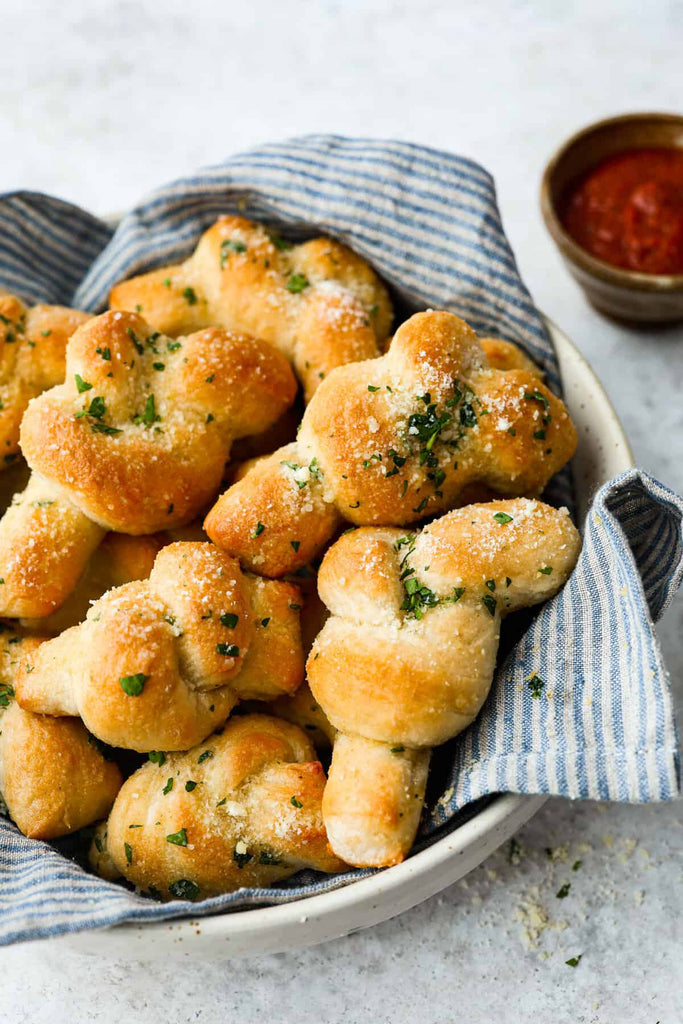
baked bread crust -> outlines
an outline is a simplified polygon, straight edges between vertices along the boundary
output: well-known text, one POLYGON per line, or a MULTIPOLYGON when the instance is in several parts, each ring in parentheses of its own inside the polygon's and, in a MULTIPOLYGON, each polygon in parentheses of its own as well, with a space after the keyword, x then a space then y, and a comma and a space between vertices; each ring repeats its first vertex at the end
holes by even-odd
POLYGON ((11 464, 19 455, 19 430, 22 418, 29 401, 43 391, 64 381, 66 347, 69 338, 78 327, 90 319, 91 315, 61 306, 39 305, 28 307, 15 295, 0 292, 0 471, 11 464))
POLYGON ((176 542, 160 550, 149 579, 130 583, 108 592, 92 606, 85 621, 47 642, 20 665, 16 681, 17 699, 23 708, 54 716, 79 715, 93 734, 110 745, 146 752, 152 750, 188 750, 224 722, 239 698, 267 700, 295 690, 304 676, 299 617, 300 592, 291 584, 244 576, 237 561, 206 542, 176 542))
POLYGON ((304 868, 327 872, 344 871, 345 865, 330 852, 320 809, 326 776, 308 739, 298 727, 266 715, 254 714, 232 718, 222 731, 186 753, 168 754, 162 764, 145 763, 122 787, 107 822, 96 835, 91 852, 91 865, 107 878, 123 876, 138 887, 162 898, 206 898, 247 886, 266 887, 304 868))
POLYGON ((48 616, 40 618, 23 617, 20 621, 21 628, 28 632, 48 638, 53 637, 84 620, 92 604, 109 590, 135 580, 146 579, 151 573, 157 553, 171 540, 167 534, 153 534, 142 536, 108 533, 93 553, 83 573, 64 603, 48 616))
POLYGON ((336 853, 352 864, 378 866, 402 858, 412 843, 408 820, 418 827, 414 804, 424 792, 425 763, 415 759, 414 751, 438 745, 457 735, 474 720, 488 695, 495 667, 501 615, 545 601, 565 585, 580 551, 580 538, 567 513, 533 500, 520 498, 468 506, 447 514, 413 535, 391 528, 360 528, 341 537, 325 555, 318 578, 320 595, 332 614, 314 642, 306 667, 311 693, 334 728, 355 742, 336 740, 323 808, 331 844, 336 853), (360 779, 358 764, 377 764, 378 779, 365 772, 360 779), (384 826, 370 827, 374 814, 384 826))
POLYGON ((0 791, 12 818, 22 833, 30 838, 49 840, 77 830, 98 820, 107 814, 122 783, 121 773, 114 763, 106 760, 80 720, 76 718, 56 718, 34 714, 21 708, 14 700, 13 680, 18 664, 38 648, 41 642, 38 638, 25 638, 11 630, 0 635, 0 791))
POLYGON ((368 264, 344 245, 323 236, 298 245, 289 245, 260 224, 237 216, 222 216, 202 236, 193 255, 181 265, 162 268, 118 284, 110 294, 111 309, 141 310, 149 322, 166 334, 176 336, 212 325, 248 333, 272 343, 291 360, 308 400, 333 367, 378 356, 391 326, 392 310, 387 290, 368 264))
POLYGON ((43 619, 60 608, 77 585, 92 555, 104 538, 106 531, 79 510, 61 488, 33 472, 25 490, 15 495, 0 521, 0 616, 33 619, 43 619))
POLYGON ((218 490, 233 439, 251 433, 260 433, 277 420, 294 399, 297 385, 286 359, 271 346, 248 336, 213 328, 174 341, 157 333, 137 314, 108 312, 88 322, 73 335, 67 349, 66 382, 30 402, 21 426, 21 447, 31 468, 64 490, 78 509, 103 528, 131 534, 151 533, 185 523, 195 517, 218 490))
MULTIPOLYGON (((491 369, 480 340, 464 321, 446 311, 416 314, 397 330, 388 353, 380 358, 337 368, 322 384, 306 410, 296 442, 255 463, 218 499, 204 523, 212 541, 239 558, 244 566, 264 575, 278 577, 308 564, 345 520, 356 525, 408 525, 461 504, 487 496, 537 496, 556 472, 573 456, 577 434, 564 404, 540 381, 537 369, 491 369)), ((510 365, 510 343, 498 343, 496 359, 510 365)))

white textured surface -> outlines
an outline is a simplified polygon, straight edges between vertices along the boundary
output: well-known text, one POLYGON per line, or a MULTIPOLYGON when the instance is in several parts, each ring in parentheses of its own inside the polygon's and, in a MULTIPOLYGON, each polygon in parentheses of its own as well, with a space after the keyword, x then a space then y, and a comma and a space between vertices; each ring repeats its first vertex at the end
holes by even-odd
MULTIPOLYGON (((127 206, 156 184, 256 142, 313 130, 400 137, 458 151, 482 161, 496 175, 505 223, 525 277, 540 306, 577 342, 602 378, 632 441, 640 465, 683 492, 683 329, 625 330, 597 316, 564 273, 536 209, 538 181, 544 161, 567 133, 600 116, 635 109, 676 109, 680 105, 683 8, 677 0, 596 0, 406 4, 387 0, 211 3, 207 0, 26 2, 3 6, 0 72, 3 136, 0 189, 27 187, 53 192, 99 212, 127 206)), ((371 1022, 534 1020, 542 1024, 672 1024, 683 1019, 681 987, 683 806, 609 807, 554 800, 522 831, 519 865, 501 851, 466 880, 394 922, 311 951, 218 965, 127 966, 86 959, 48 942, 3 951, 0 1012, 9 1023, 194 1021, 371 1022), (575 971, 563 961, 581 952, 584 957, 575 971), (554 895, 566 880, 572 883, 566 900, 554 895), (534 941, 532 923, 550 919, 534 941)), ((683 602, 679 599, 659 629, 681 706, 683 694, 683 602)))

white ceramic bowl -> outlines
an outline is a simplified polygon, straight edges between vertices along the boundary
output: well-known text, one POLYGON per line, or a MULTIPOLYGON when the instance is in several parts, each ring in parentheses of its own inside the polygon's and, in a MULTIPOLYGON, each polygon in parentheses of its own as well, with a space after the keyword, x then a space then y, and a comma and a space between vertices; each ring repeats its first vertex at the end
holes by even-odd
MULTIPOLYGON (((65 936, 59 940, 79 952, 133 960, 170 959, 220 959, 278 952, 314 945, 377 924, 415 906, 465 875, 518 830, 542 805, 546 798, 505 794, 493 799, 461 827, 400 864, 328 893, 277 906, 228 912, 224 914, 149 924, 133 924, 65 936)), ((633 455, 616 414, 597 377, 572 343, 551 321, 546 320, 559 357, 566 401, 579 434, 579 445, 573 464, 580 523, 596 489, 607 480, 633 466, 633 455)))

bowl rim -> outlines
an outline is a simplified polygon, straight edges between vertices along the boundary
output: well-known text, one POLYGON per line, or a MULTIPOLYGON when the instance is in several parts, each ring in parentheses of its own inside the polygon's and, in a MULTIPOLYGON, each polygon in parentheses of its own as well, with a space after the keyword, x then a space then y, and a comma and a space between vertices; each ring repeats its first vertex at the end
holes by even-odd
MULTIPOLYGON (((147 922, 130 921, 111 927, 96 927, 63 935, 57 940, 77 952, 131 960, 177 959, 216 960, 281 952, 318 944, 383 922, 426 900, 471 871, 529 820, 545 804, 548 795, 493 794, 480 810, 458 827, 401 863, 331 890, 283 904, 241 908, 203 915, 193 914, 191 906, 183 917, 147 922)), ((606 447, 612 451, 613 472, 621 472, 633 467, 636 460, 609 396, 585 358, 553 321, 541 314, 556 347, 562 375, 571 365, 581 376, 580 401, 584 403, 587 383, 604 413, 606 447)), ((592 493, 580 495, 579 516, 582 522, 592 493)), ((566 390, 565 399, 571 407, 578 398, 566 390)), ((578 479, 581 475, 579 466, 574 467, 578 479)))
POLYGON ((631 122, 645 121, 663 123, 677 123, 683 128, 683 115, 669 112, 644 111, 615 115, 586 125, 567 138, 555 151, 546 165, 540 184, 540 205, 543 218, 548 231, 563 255, 591 275, 603 281, 629 290, 656 293, 667 293, 683 291, 683 273, 670 275, 645 273, 616 267, 594 256, 576 242, 563 226, 552 197, 551 181, 557 168, 571 148, 597 131, 631 122))

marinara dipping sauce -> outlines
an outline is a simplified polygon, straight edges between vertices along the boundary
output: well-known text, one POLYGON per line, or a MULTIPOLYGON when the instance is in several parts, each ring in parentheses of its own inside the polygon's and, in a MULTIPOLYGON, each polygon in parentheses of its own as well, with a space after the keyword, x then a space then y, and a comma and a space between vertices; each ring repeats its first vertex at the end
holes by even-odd
POLYGON ((645 273, 670 275, 683 274, 683 149, 669 148, 646 148, 623 152, 602 161, 568 190, 560 209, 560 216, 564 227, 577 243, 594 256, 615 266, 645 273))

